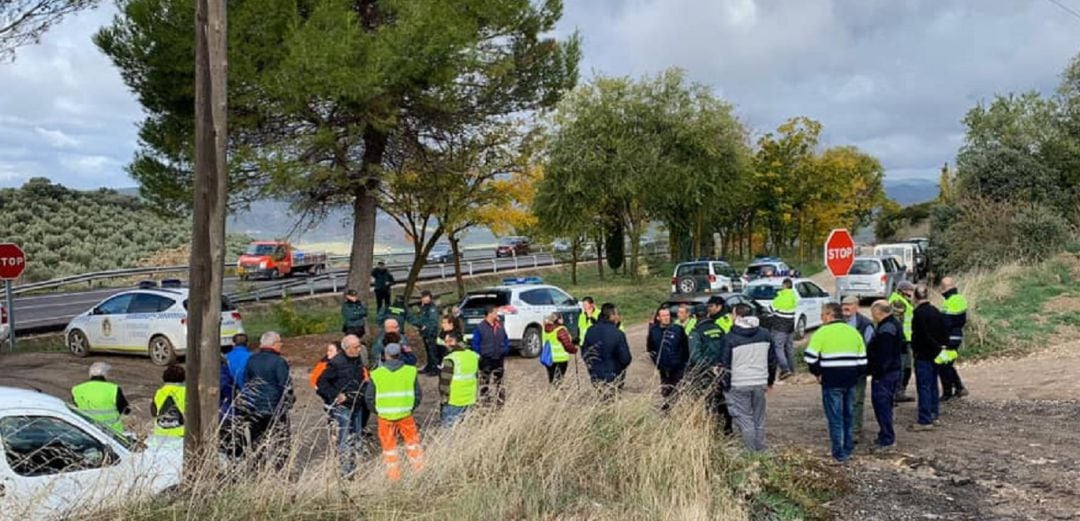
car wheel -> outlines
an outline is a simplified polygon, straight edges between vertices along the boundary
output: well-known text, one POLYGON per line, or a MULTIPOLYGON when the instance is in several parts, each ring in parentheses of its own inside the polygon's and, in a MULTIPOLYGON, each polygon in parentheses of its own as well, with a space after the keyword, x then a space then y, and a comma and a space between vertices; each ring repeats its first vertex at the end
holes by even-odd
POLYGON ((797 322, 794 333, 796 340, 800 340, 806 337, 806 316, 800 316, 797 322))
POLYGON ((88 356, 90 352, 90 346, 86 335, 80 330, 72 330, 68 336, 68 347, 72 355, 82 358, 88 356))
POLYGON ((160 366, 167 366, 177 361, 177 356, 173 345, 166 337, 159 335, 152 338, 149 345, 149 356, 154 364, 160 366))
POLYGON ((520 355, 527 358, 533 358, 537 357, 541 354, 542 344, 540 330, 536 327, 530 327, 525 330, 522 339, 521 346, 519 350, 520 355))
POLYGON ((677 287, 680 293, 694 293, 697 289, 697 284, 696 280, 692 277, 686 276, 678 279, 677 283, 677 287))

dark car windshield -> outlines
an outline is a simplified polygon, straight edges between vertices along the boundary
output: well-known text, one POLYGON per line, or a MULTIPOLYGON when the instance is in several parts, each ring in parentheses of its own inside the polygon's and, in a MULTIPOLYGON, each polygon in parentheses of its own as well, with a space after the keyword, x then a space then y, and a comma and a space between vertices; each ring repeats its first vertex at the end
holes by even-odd
POLYGON ((875 260, 867 259, 861 259, 854 262, 848 274, 851 275, 871 275, 879 273, 881 269, 879 262, 875 260))
MULTIPOLYGON (((234 311, 238 308, 229 300, 227 296, 222 295, 221 300, 221 304, 222 312, 227 312, 234 311)), ((188 308, 188 300, 185 299, 183 302, 183 306, 186 311, 188 308)))
POLYGON ((771 271, 775 274, 777 270, 773 265, 767 264, 760 264, 758 265, 754 265, 748 266, 746 270, 746 274, 752 277, 756 277, 761 275, 763 270, 767 269, 771 271))
POLYGON ((499 241, 499 245, 502 246, 512 246, 520 242, 519 239, 515 238, 504 238, 499 241))
POLYGON ((746 288, 745 293, 751 298, 755 300, 770 300, 774 299, 778 291, 778 288, 774 286, 765 284, 753 285, 746 288))
POLYGON ((479 310, 481 311, 489 305, 499 307, 510 304, 510 293, 507 291, 498 291, 496 292, 490 292, 471 294, 467 296, 461 308, 463 312, 470 310, 474 311, 479 310))

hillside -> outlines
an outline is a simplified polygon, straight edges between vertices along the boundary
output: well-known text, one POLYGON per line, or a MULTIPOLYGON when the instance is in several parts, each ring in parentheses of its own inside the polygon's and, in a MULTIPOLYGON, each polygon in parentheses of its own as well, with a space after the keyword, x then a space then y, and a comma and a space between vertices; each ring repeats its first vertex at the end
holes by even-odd
POLYGON ((885 179, 884 186, 887 197, 904 206, 926 202, 933 200, 939 195, 939 187, 936 180, 924 179, 909 179, 893 180, 885 179))
POLYGON ((191 222, 188 218, 162 216, 152 211, 136 198, 106 189, 90 192, 72 190, 42 178, 34 178, 19 188, 0 189, 0 241, 18 243, 26 253, 28 260, 24 281, 30 282, 87 272, 130 267, 162 250, 176 248, 189 242, 191 222))

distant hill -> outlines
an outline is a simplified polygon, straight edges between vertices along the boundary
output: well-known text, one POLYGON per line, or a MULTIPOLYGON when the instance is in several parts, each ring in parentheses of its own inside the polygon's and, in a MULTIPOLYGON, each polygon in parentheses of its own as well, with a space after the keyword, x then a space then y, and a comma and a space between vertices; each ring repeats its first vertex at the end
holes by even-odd
POLYGON ((923 179, 913 179, 893 180, 885 179, 884 186, 887 197, 894 200, 903 206, 925 202, 933 200, 938 196, 939 192, 938 184, 936 180, 923 179))

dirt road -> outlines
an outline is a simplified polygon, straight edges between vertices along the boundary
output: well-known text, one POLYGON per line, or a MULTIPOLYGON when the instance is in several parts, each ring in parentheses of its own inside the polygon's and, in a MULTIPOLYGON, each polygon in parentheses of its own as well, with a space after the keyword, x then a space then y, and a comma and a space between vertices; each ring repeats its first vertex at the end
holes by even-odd
MULTIPOLYGON (((904 404, 897 409, 898 451, 892 456, 871 456, 865 451, 877 429, 867 403, 864 439, 852 464, 845 468, 852 482, 852 492, 828 505, 840 520, 1023 520, 1080 519, 1080 377, 1080 341, 1047 349, 1020 360, 999 360, 960 368, 972 396, 945 405, 941 417, 946 426, 929 433, 909 433, 905 427, 914 421, 914 404, 904 404)), ((0 385, 35 388, 65 398, 71 385, 84 379, 90 362, 106 359, 113 367, 112 379, 121 383, 136 408, 134 424, 147 425, 150 396, 158 384, 160 371, 145 358, 106 356, 77 359, 58 353, 32 353, 0 356, 0 385)), ((817 385, 804 374, 775 387, 769 395, 769 442, 774 451, 794 446, 827 458, 827 435, 817 385)), ((299 390, 296 412, 298 431, 318 430, 323 418, 321 406, 306 383, 308 371, 326 337, 311 337, 287 341, 285 349, 292 363, 299 390)), ((644 326, 634 326, 628 332, 635 358, 625 392, 655 393, 659 382, 644 352, 644 326)), ((507 377, 509 392, 523 392, 546 384, 545 373, 537 361, 513 358, 508 365, 507 377)), ((436 415, 437 378, 423 379, 426 398, 419 414, 427 425, 436 415)), ((569 377, 585 383, 584 369, 571 367, 569 377)))

